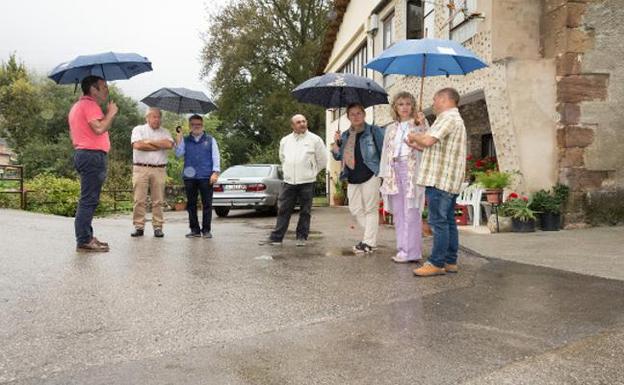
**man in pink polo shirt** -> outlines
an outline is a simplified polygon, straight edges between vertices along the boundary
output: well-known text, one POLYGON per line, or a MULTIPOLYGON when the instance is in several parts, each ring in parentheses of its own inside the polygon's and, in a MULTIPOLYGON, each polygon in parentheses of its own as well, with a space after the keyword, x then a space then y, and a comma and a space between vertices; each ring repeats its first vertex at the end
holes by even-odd
POLYGON ((93 236, 92 221, 96 209, 99 203, 101 190, 107 175, 107 154, 110 148, 110 143, 108 131, 118 111, 117 105, 113 102, 109 102, 106 114, 104 114, 99 104, 107 100, 109 92, 105 79, 95 76, 88 76, 82 80, 81 85, 83 96, 71 108, 68 118, 70 130, 70 134, 75 151, 74 158, 74 165, 80 177, 81 193, 75 218, 75 230, 78 252, 106 252, 110 250, 108 244, 100 241, 93 236))

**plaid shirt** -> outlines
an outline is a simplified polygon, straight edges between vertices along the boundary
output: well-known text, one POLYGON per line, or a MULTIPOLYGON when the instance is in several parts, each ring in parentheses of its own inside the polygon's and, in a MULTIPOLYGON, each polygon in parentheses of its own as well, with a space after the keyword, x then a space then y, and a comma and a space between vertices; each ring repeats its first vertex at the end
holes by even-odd
POLYGON ((465 176, 466 160, 466 131, 464 123, 456 107, 440 114, 426 133, 439 140, 434 145, 424 150, 417 179, 419 185, 436 188, 454 194, 459 194, 465 176))

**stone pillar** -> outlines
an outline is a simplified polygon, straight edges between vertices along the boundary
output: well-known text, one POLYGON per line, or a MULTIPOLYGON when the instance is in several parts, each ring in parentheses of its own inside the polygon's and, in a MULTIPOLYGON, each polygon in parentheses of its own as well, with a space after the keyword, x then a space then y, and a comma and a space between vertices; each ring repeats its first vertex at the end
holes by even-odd
POLYGON ((611 170, 590 170, 585 165, 585 149, 593 143, 597 125, 583 121, 581 111, 581 103, 603 101, 607 99, 607 90, 610 75, 606 73, 583 73, 583 58, 585 53, 594 47, 594 30, 584 24, 583 17, 591 0, 546 0, 542 25, 542 47, 545 58, 555 58, 557 66, 557 109, 559 113, 559 119, 557 127, 557 140, 559 151, 559 181, 571 188, 571 196, 566 217, 568 225, 584 221, 583 208, 583 201, 586 194, 608 188, 611 170))

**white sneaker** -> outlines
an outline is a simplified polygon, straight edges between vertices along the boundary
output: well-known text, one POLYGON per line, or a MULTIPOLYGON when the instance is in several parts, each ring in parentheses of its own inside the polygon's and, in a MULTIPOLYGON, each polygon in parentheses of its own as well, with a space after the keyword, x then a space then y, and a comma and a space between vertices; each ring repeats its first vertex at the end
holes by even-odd
POLYGON ((397 255, 396 255, 392 257, 392 260, 396 263, 402 264, 411 263, 416 263, 420 261, 420 258, 415 258, 417 259, 412 258, 408 258, 403 256, 397 255))

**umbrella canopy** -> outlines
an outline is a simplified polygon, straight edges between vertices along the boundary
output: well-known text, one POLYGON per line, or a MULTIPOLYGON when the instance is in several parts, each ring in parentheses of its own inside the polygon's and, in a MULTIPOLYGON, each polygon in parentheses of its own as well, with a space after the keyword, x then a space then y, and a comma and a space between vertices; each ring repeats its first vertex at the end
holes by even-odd
POLYGON ((457 42, 449 40, 431 39, 411 39, 398 42, 365 65, 365 67, 375 70, 384 74, 398 74, 424 77, 446 75, 463 75, 488 66, 486 63, 472 52, 457 42))
POLYGON ((140 101, 151 107, 161 108, 160 109, 177 113, 192 113, 205 114, 218 108, 203 92, 182 88, 160 88, 140 101))
POLYGON ((346 73, 329 73, 309 79, 298 86, 292 91, 292 95, 300 102, 314 104, 322 106, 326 108, 336 108, 345 107, 351 104, 356 103, 362 104, 365 108, 375 105, 388 103, 388 95, 383 88, 371 79, 364 77, 346 73))
POLYGON ((58 84, 75 84, 79 83, 86 77, 92 75, 101 77, 108 81, 127 79, 144 72, 152 71, 152 64, 148 59, 135 53, 120 53, 108 52, 91 55, 85 55, 79 56, 72 60, 59 65, 52 70, 49 77, 58 84))
POLYGON ((457 42, 449 40, 433 39, 424 39, 409 39, 398 42, 367 63, 365 67, 375 70, 384 74, 395 74, 419 76, 421 80, 419 109, 422 110, 422 103, 424 87, 424 78, 429 76, 454 75, 463 75, 488 66, 486 63, 472 52, 457 42))

